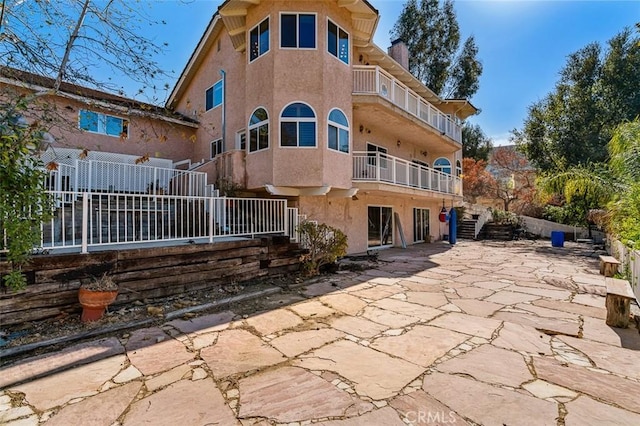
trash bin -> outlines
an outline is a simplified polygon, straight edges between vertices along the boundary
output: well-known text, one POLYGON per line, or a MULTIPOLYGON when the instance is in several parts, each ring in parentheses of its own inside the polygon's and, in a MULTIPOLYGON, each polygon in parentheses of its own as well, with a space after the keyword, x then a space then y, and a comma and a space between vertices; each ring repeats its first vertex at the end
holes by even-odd
POLYGON ((564 232, 560 231, 552 231, 551 234, 551 241, 552 247, 563 247, 564 245, 564 232))

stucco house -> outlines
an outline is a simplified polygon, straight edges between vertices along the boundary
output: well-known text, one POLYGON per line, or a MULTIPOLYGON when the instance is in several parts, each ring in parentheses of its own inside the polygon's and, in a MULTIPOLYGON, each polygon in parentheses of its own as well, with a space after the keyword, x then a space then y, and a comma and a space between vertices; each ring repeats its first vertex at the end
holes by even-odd
POLYGON ((228 0, 219 8, 194 51, 168 100, 167 108, 199 121, 193 159, 213 159, 203 168, 212 176, 229 178, 257 197, 284 197, 308 218, 340 228, 349 236, 349 252, 401 244, 400 228, 408 244, 441 237, 438 215, 444 201, 448 207, 461 199, 461 120, 477 111, 467 100, 442 100, 408 72, 408 52, 399 40, 386 53, 371 41, 380 16, 368 1, 256 1, 228 0))
POLYGON ((446 232, 437 219, 441 208, 462 202, 462 142, 461 121, 477 110, 465 99, 442 99, 409 73, 407 48, 398 39, 386 52, 372 42, 379 17, 377 10, 365 0, 281 1, 226 0, 216 12, 182 72, 164 108, 156 110, 122 98, 88 92, 78 95, 70 88, 62 99, 55 100, 66 113, 77 118, 79 132, 60 130, 68 144, 89 149, 90 154, 108 160, 108 153, 145 157, 151 162, 191 173, 206 173, 206 186, 225 180, 240 188, 245 197, 283 200, 307 218, 336 227, 347 233, 350 253, 439 239, 446 232), (146 113, 136 116, 136 108, 146 113))

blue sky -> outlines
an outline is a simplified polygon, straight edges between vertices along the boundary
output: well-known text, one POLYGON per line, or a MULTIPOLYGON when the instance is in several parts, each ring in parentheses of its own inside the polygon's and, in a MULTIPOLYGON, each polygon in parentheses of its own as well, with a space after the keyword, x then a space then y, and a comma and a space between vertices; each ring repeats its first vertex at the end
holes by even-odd
MULTIPOLYGON (((473 104, 483 111, 469 121, 479 124, 496 145, 508 143, 509 132, 515 128, 521 128, 529 106, 553 90, 560 70, 566 62, 566 57, 591 42, 604 43, 625 27, 631 27, 640 20, 640 1, 586 1, 458 0, 454 3, 463 40, 470 35, 475 36, 484 70, 480 83, 480 89, 472 99, 473 104)), ((174 71, 177 79, 221 0, 167 0, 156 2, 148 12, 151 17, 163 20, 167 23, 157 34, 149 33, 159 42, 170 42, 165 54, 157 59, 165 69, 174 71)), ((402 9, 405 0, 369 0, 379 11, 381 16, 374 40, 384 50, 390 45, 389 33, 402 9)))

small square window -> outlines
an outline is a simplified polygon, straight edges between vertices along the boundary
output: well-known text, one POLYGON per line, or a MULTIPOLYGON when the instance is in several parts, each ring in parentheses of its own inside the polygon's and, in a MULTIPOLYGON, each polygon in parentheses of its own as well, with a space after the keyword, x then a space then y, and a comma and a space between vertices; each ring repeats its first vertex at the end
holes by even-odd
POLYGON ((212 87, 208 88, 205 93, 205 107, 206 111, 215 108, 223 103, 223 80, 219 80, 219 81, 215 83, 212 87))
POLYGON ((280 26, 281 48, 291 48, 316 49, 316 18, 315 14, 282 14, 280 17, 280 26))

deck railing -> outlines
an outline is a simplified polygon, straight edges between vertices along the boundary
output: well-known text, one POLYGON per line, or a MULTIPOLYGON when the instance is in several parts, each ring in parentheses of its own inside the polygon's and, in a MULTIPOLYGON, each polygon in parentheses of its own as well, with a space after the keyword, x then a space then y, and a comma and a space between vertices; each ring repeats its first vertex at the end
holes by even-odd
POLYGON ((388 100, 416 117, 441 133, 462 144, 462 136, 461 125, 449 116, 436 108, 430 103, 383 69, 377 66, 354 66, 354 94, 376 94, 388 100))
POLYGON ((462 183, 460 178, 428 167, 379 152, 353 152, 353 181, 370 181, 381 182, 447 194, 462 195, 462 183))
POLYGON ((211 242, 220 237, 249 237, 261 234, 279 234, 290 235, 290 216, 298 214, 288 210, 286 200, 243 198, 185 196, 152 194, 96 193, 64 191, 49 191, 57 205, 50 220, 40 226, 42 230, 40 245, 41 249, 76 249, 85 254, 90 249, 125 244, 180 241, 187 242, 206 241, 211 242))
POLYGON ((170 168, 96 160, 77 160, 70 164, 59 163, 56 170, 50 171, 50 177, 47 183, 48 188, 55 191, 125 193, 195 196, 206 196, 207 173, 188 171, 170 168))

